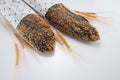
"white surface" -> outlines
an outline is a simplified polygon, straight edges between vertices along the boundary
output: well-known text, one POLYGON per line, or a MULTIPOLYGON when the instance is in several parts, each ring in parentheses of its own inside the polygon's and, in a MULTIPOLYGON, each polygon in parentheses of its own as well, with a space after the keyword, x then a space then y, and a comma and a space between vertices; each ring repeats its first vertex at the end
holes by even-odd
MULTIPOLYGON (((81 0, 77 1, 71 0, 64 0, 64 3, 69 7, 77 10, 88 11, 93 11, 97 12, 103 16, 107 17, 107 20, 105 19, 106 24, 97 23, 92 24, 99 30, 101 36, 101 40, 94 43, 89 43, 91 44, 80 42, 82 41, 77 41, 68 37, 65 37, 76 52, 79 52, 80 57, 78 62, 75 61, 67 54, 57 46, 55 49, 55 53, 53 56, 47 57, 41 56, 43 55, 38 56, 39 60, 37 61, 30 53, 26 51, 26 53, 21 53, 22 57, 23 57, 18 67, 17 66, 16 76, 16 80, 120 80, 120 36, 119 38, 120 32, 120 13, 119 9, 120 5, 119 6, 120 2, 119 0, 81 0)), ((15 69, 15 56, 13 44, 12 40, 6 31, 3 27, 5 27, 4 25, 0 23, 0 80, 14 80, 15 74, 14 75, 15 69)))

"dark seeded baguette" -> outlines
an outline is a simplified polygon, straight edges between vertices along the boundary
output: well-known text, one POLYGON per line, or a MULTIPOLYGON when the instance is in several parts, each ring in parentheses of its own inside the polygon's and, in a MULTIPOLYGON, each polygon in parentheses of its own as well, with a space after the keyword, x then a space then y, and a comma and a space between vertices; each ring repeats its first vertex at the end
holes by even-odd
POLYGON ((55 37, 53 32, 50 28, 50 25, 47 23, 46 22, 44 19, 39 16, 35 14, 30 14, 26 16, 25 16, 18 25, 16 29, 17 31, 23 38, 27 43, 36 49, 42 52, 52 51, 54 48, 55 41, 55 37))
POLYGON ((100 39, 99 33, 98 32, 95 27, 94 27, 90 24, 88 20, 83 17, 72 12, 68 9, 62 4, 60 3, 61 4, 56 4, 49 8, 45 16, 51 25, 57 29, 65 34, 66 34, 75 38, 80 39, 86 41, 95 41, 100 39))

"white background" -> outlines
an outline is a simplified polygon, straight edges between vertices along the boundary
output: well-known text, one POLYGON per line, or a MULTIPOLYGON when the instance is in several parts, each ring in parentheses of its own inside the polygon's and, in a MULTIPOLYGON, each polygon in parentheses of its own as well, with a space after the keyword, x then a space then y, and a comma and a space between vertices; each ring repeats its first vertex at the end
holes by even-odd
POLYGON ((93 43, 86 43, 72 39, 66 36, 65 37, 70 44, 72 48, 76 53, 80 55, 77 60, 75 60, 63 49, 58 46, 61 46, 57 44, 54 55, 50 56, 37 55, 37 59, 30 54, 32 53, 25 51, 25 53, 21 53, 20 60, 19 64, 16 70, 15 63, 15 55, 14 46, 13 42, 11 38, 3 27, 5 27, 6 26, 0 23, 0 80, 15 80, 15 76, 17 80, 120 80, 120 9, 119 11, 120 5, 120 1, 118 0, 75 0, 64 0, 63 2, 70 8, 82 11, 91 11, 96 12, 100 15, 106 17, 101 20, 104 22, 93 23, 93 24, 99 31, 100 32, 101 40, 98 41, 93 43))

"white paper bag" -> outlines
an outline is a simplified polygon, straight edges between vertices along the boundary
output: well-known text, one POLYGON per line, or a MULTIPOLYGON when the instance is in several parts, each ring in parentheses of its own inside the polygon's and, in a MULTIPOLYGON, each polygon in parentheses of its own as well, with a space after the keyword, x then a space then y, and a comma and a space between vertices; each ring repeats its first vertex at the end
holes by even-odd
MULTIPOLYGON (((8 21, 15 27, 16 27, 22 18, 31 13, 35 13, 32 9, 21 0, 0 0, 0 13, 4 16, 5 16, 8 21)), ((49 8, 53 5, 60 2, 61 1, 55 0, 25 0, 26 2, 38 11, 38 12, 44 16, 48 9, 49 8)))

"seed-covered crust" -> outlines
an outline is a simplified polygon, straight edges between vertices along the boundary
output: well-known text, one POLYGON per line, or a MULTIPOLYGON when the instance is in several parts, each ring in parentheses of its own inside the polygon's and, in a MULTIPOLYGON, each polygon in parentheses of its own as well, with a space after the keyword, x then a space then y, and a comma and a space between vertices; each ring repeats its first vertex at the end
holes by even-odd
POLYGON ((66 34, 75 38, 80 39, 86 41, 95 41, 100 39, 100 37, 98 31, 90 24, 88 20, 83 17, 72 12, 68 9, 62 4, 56 4, 54 5, 50 8, 48 10, 45 16, 48 20, 51 25, 57 29, 65 34, 66 34))
POLYGON ((54 34, 50 28, 50 25, 47 23, 46 22, 44 19, 39 16, 35 14, 30 14, 26 16, 25 16, 18 25, 16 29, 18 33, 22 36, 25 41, 29 43, 28 44, 35 48, 36 49, 42 52, 50 51, 54 49, 55 38, 54 34))

